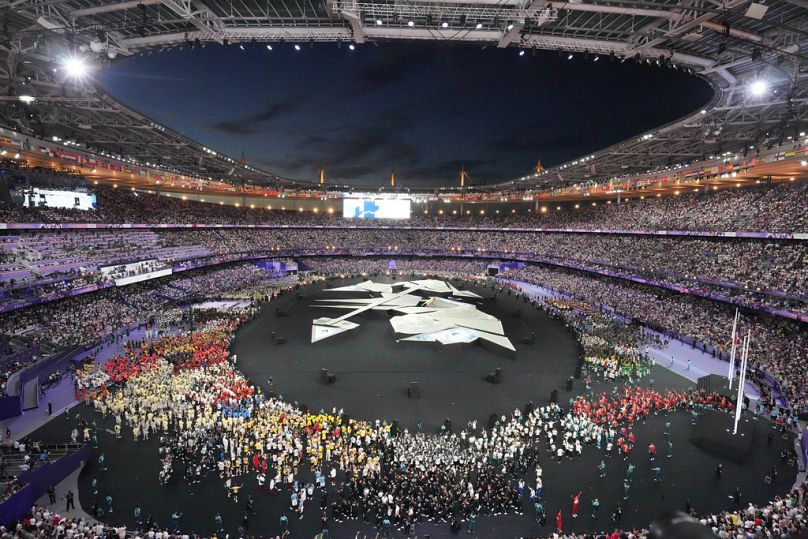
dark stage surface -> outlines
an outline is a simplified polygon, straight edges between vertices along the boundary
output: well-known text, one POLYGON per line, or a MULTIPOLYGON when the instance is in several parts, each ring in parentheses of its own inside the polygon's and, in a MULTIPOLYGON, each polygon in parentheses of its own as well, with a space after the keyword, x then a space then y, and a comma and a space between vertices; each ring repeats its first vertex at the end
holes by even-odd
MULTIPOLYGON (((309 406, 312 410, 342 408, 351 417, 370 419, 397 419, 402 427, 412 428, 421 420, 424 430, 435 430, 448 416, 456 426, 475 418, 486 422, 490 413, 509 414, 532 399, 536 404, 547 402, 551 391, 562 386, 574 370, 579 354, 578 344, 562 324, 513 296, 495 295, 492 289, 473 286, 468 289, 490 299, 480 304, 479 309, 498 318, 517 351, 515 360, 476 344, 441 347, 432 343, 396 342, 386 312, 367 312, 350 319, 361 326, 346 333, 311 344, 311 321, 316 318, 341 316, 347 311, 311 307, 316 298, 344 296, 322 292, 323 283, 301 289, 304 299, 298 299, 297 294, 288 294, 263 306, 261 314, 239 331, 232 351, 238 355, 238 366, 247 376, 264 389, 309 406), (502 368, 503 382, 497 385, 486 382, 483 376, 496 368, 502 368), (408 399, 407 388, 411 381, 420 382, 422 399, 408 399), (325 368, 337 375, 336 383, 327 386, 320 381, 320 368, 325 368), (288 338, 288 343, 273 345, 271 335, 273 331, 288 338), (523 344, 522 339, 532 330, 537 334, 533 344, 523 344), (286 312, 289 316, 276 316, 276 309, 286 312), (269 387, 266 380, 272 376, 273 386, 269 387)), ((330 281, 329 286, 342 286, 355 283, 357 279, 330 281)), ((373 277, 375 282, 392 282, 389 278, 373 277)))
MULTIPOLYGON (((536 344, 526 350, 520 339, 526 333, 519 319, 502 318, 507 333, 521 354, 515 362, 473 346, 468 358, 456 352, 439 354, 426 345, 423 349, 408 347, 399 353, 385 317, 372 315, 359 321, 362 326, 342 339, 319 346, 308 345, 311 317, 307 314, 309 301, 290 296, 284 300, 295 304, 288 317, 281 319, 282 331, 290 336, 290 343, 274 347, 268 340, 277 303, 240 332, 236 345, 240 367, 266 391, 266 377, 274 376, 274 390, 313 407, 344 406, 349 415, 371 419, 397 417, 404 424, 420 419, 434 427, 448 414, 457 424, 466 417, 486 418, 490 412, 506 413, 532 399, 538 405, 546 404, 550 389, 558 389, 562 406, 584 390, 582 381, 576 381, 572 393, 565 390, 564 383, 575 367, 576 344, 564 328, 536 313, 526 318, 535 321, 536 344), (414 373, 384 373, 385 367, 396 370, 415 370, 425 391, 421 402, 407 401, 405 390, 414 373), (335 386, 320 385, 318 369, 329 354, 327 368, 340 376, 335 386), (481 377, 499 364, 506 374, 501 386, 489 386, 481 377), (368 347, 349 369, 349 354, 364 346, 368 347), (388 388, 394 395, 376 398, 388 388), (307 351, 316 350, 316 359, 309 359, 307 351), (403 356, 412 365, 402 369, 403 356), (427 383, 433 372, 439 382, 427 383), (295 346, 301 350, 300 357, 294 357, 295 346)), ((644 527, 664 509, 683 510, 688 497, 699 513, 735 507, 729 496, 740 485, 743 503, 765 503, 790 489, 797 471, 780 460, 780 450, 793 448, 792 438, 776 435, 772 447, 768 447, 769 422, 759 420, 747 463, 739 464, 708 453, 687 441, 693 430, 688 412, 680 412, 654 417, 634 428, 638 443, 627 461, 588 446, 581 457, 557 462, 542 447, 547 525, 543 530, 533 520, 533 513, 525 501, 524 514, 478 518, 478 537, 545 537, 555 529, 554 514, 561 507, 566 531, 609 531, 616 527, 608 517, 619 501, 624 509, 620 528, 644 527), (653 441, 659 448, 655 465, 662 467, 662 482, 655 483, 645 447, 653 441), (623 499, 623 481, 628 461, 636 465, 628 501, 623 499), (579 518, 570 518, 571 496, 583 490, 579 518), (666 420, 672 422, 673 457, 667 458, 667 438, 662 434, 666 420), (591 518, 591 499, 596 496, 601 500, 600 517, 591 518), (780 475, 774 484, 764 484, 764 478, 775 466, 780 475), (602 458, 607 462, 606 477, 601 480, 597 468, 602 458), (724 464, 724 476, 718 480, 713 472, 719 462, 724 464)), ((79 479, 81 504, 88 512, 93 504, 91 481, 97 478, 100 504, 111 494, 115 510, 102 518, 106 523, 134 526, 133 507, 138 506, 162 526, 170 527, 172 511, 182 511, 181 527, 208 535, 214 531, 214 515, 221 512, 226 530, 232 534, 241 522, 247 493, 255 496, 257 514, 250 519, 248 534, 263 536, 279 533, 279 516, 288 514, 293 537, 311 537, 319 531, 319 493, 300 521, 289 508, 289 491, 285 486, 275 498, 257 492, 255 478, 247 475, 239 505, 226 497, 223 481, 213 474, 200 484, 189 485, 176 479, 166 486, 158 485, 159 460, 157 439, 133 442, 128 427, 121 441, 112 435, 113 418, 105 418, 79 404, 69 421, 60 416, 32 435, 32 440, 67 441, 76 412, 99 425, 99 443, 79 479), (108 470, 101 470, 96 460, 103 451, 108 470)), ((653 367, 651 377, 641 380, 638 385, 678 389, 693 385, 665 368, 653 367)), ((375 537, 376 529, 360 521, 338 523, 331 521, 331 537, 375 537)), ((426 523, 417 526, 418 536, 450 537, 448 523, 426 523)), ((496 309, 482 308, 491 314, 517 306, 506 298, 496 309)), ((611 391, 611 384, 594 383, 594 391, 611 391)), ((329 316, 332 311, 318 309, 316 316, 329 316)), ((329 500, 334 500, 337 492, 332 489, 329 500)))

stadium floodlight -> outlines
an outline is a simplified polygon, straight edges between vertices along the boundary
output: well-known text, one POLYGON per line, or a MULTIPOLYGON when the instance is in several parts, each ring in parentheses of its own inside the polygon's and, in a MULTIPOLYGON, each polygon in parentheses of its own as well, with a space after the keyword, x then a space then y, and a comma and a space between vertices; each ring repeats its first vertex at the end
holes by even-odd
POLYGON ((296 51, 300 51, 301 49, 300 45, 295 43, 294 48, 296 51))
POLYGON ((88 67, 84 59, 76 56, 72 56, 65 59, 62 64, 63 67, 69 76, 73 78, 80 78, 86 75, 88 71, 88 67))
POLYGON ((765 80, 759 79, 755 79, 749 86, 749 90, 752 96, 756 97, 760 97, 766 94, 769 88, 768 84, 765 80))

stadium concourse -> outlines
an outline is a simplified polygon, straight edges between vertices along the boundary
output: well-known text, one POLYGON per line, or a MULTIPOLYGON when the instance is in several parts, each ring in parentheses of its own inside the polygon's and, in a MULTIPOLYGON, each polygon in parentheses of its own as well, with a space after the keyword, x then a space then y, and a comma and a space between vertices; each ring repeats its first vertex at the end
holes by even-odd
POLYGON ((331 215, 225 207, 88 184, 78 177, 38 169, 39 181, 97 195, 97 210, 5 207, 2 242, 3 424, 3 534, 10 536, 221 536, 442 536, 460 532, 482 537, 644 537, 663 511, 690 513, 709 537, 799 536, 806 530, 802 428, 808 400, 806 389, 806 182, 789 182, 585 207, 570 203, 555 211, 459 217, 414 215, 405 227, 381 220, 347 221, 331 215), (508 355, 480 346, 396 342, 386 310, 358 315, 358 328, 320 343, 310 343, 311 322, 331 311, 316 306, 331 288, 363 282, 389 283, 433 278, 480 297, 468 300, 500 322, 517 353, 508 355), (745 399, 741 403, 742 449, 703 442, 705 428, 730 429, 737 402, 731 391, 695 384, 702 373, 726 374, 735 309, 740 312, 739 335, 751 335, 745 399), (418 382, 418 399, 409 398, 409 382, 418 382))

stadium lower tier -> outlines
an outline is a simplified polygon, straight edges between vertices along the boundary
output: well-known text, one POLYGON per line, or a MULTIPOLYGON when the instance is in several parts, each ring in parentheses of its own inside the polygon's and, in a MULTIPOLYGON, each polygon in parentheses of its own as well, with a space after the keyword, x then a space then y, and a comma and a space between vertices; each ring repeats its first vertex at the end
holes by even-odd
POLYGON ((751 308, 778 310, 781 316, 808 319, 808 298, 804 297, 808 278, 808 249, 802 240, 679 237, 675 238, 629 234, 554 233, 511 230, 485 230, 441 229, 427 230, 346 228, 326 229, 313 228, 227 229, 202 227, 191 230, 140 229, 68 230, 55 231, 21 230, 0 234, 0 308, 7 311, 38 301, 50 300, 87 290, 146 279, 168 273, 234 260, 278 256, 300 256, 308 254, 378 255, 393 257, 423 253, 456 256, 484 256, 493 260, 525 260, 563 267, 572 267, 631 280, 650 281, 664 287, 718 297, 751 308))
MULTIPOLYGON (((717 534, 735 535, 745 529, 785 536, 805 530, 803 487, 790 493, 796 474, 794 437, 781 420, 776 424, 744 410, 741 421, 754 423, 747 458, 736 462, 690 441, 700 424, 715 415, 732 418, 735 402, 717 393, 696 391, 689 381, 650 361, 643 351, 659 343, 656 334, 577 300, 550 296, 535 305, 497 281, 431 261, 436 268, 424 276, 412 269, 360 272, 354 277, 309 278, 297 283, 233 286, 227 294, 211 294, 204 299, 273 294, 275 299, 247 308, 195 308, 193 314, 169 310, 133 335, 124 352, 97 366, 88 365, 76 371, 79 404, 30 435, 28 441, 88 443, 92 452, 78 479, 80 507, 117 531, 163 530, 208 536, 224 534, 310 536, 327 529, 330 535, 441 536, 460 531, 486 537, 549 537, 554 530, 570 538, 632 530, 633 537, 646 537, 649 523, 664 511, 689 511, 717 534), (338 316, 333 308, 317 307, 330 290, 372 280, 377 286, 423 277, 447 281, 463 300, 502 323, 518 354, 510 358, 481 347, 448 349, 424 343, 401 344, 389 329, 391 312, 370 310, 350 318, 360 326, 330 342, 309 342, 308 327, 317 316, 338 316), (414 377, 423 382, 421 399, 407 398, 405 390, 414 377), (322 380, 321 366, 337 377, 322 380)), ((260 271, 245 265, 202 275, 208 284, 260 271)), ((363 260, 343 260, 343 276, 363 260)), ((306 259, 298 264, 314 268, 319 259, 306 259)), ((378 296, 349 290, 355 299, 378 296)), ((58 513, 66 502, 60 499, 51 509, 58 513)))
MULTIPOLYGON (((92 341, 117 329, 145 321, 186 304, 196 296, 231 297, 230 291, 239 287, 244 296, 273 294, 280 276, 273 270, 265 270, 250 262, 195 270, 125 286, 108 288, 59 301, 23 308, 0 316, 0 333, 4 334, 4 378, 22 366, 16 359, 26 349, 41 347, 53 350, 92 341)), ((580 271, 538 264, 500 263, 493 266, 502 271, 496 278, 536 283, 552 291, 568 293, 591 305, 612 308, 646 326, 687 338, 716 356, 725 357, 730 353, 730 335, 736 307, 728 303, 647 284, 580 271)), ((808 343, 803 323, 742 308, 740 330, 742 335, 751 330, 750 364, 772 376, 778 383, 774 398, 780 393, 793 406, 802 409, 808 401, 805 360, 808 356, 808 343)), ((302 274, 345 275, 421 272, 454 275, 486 275, 493 260, 467 257, 417 257, 399 254, 371 257, 342 257, 334 255, 296 258, 302 274)), ((768 384, 761 383, 764 394, 770 394, 768 384)))

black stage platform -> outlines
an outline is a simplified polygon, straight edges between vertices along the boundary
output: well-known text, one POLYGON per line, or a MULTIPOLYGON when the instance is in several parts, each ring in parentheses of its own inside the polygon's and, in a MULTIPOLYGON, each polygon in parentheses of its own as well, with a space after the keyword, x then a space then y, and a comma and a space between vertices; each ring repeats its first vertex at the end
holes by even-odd
MULTIPOLYGON (((233 350, 238 356, 240 369, 266 391, 278 394, 316 410, 336 406, 352 417, 397 419, 402 427, 414 428, 419 420, 425 430, 435 430, 448 416, 456 426, 475 418, 485 422, 491 413, 507 414, 531 401, 538 405, 548 403, 552 390, 561 387, 574 370, 580 354, 578 344, 561 323, 512 295, 495 293, 491 288, 472 286, 468 289, 484 297, 477 308, 499 318, 516 351, 514 355, 474 343, 443 346, 435 343, 397 342, 386 311, 367 312, 352 318, 360 327, 320 342, 311 344, 311 321, 321 317, 338 317, 346 311, 311 307, 316 299, 327 297, 368 297, 367 293, 329 295, 322 288, 348 285, 358 279, 329 281, 288 294, 265 305, 257 318, 239 331, 233 350), (421 399, 408 399, 407 390, 411 382, 419 382, 421 399), (488 383, 484 377, 497 368, 502 369, 502 383, 488 383), (336 376, 333 384, 323 384, 320 377, 321 368, 336 376), (287 339, 285 344, 272 345, 272 332, 287 339), (537 335, 532 344, 523 343, 523 338, 533 332, 537 335), (273 380, 272 388, 266 383, 270 376, 273 380)), ((394 282, 388 277, 372 277, 375 282, 394 282)), ((461 281, 451 281, 454 286, 466 288, 461 281)))
MULTIPOLYGON (((491 412, 506 413, 530 400, 541 406, 554 388, 559 391, 559 404, 566 406, 569 399, 584 392, 583 380, 575 380, 571 393, 564 389, 566 380, 575 370, 576 344, 563 326, 538 314, 527 314, 529 307, 507 295, 485 312, 501 314, 506 331, 520 353, 515 361, 504 359, 477 347, 441 353, 428 347, 397 348, 385 316, 369 315, 355 334, 317 348, 310 345, 310 300, 292 294, 268 306, 255 322, 243 328, 235 345, 239 365, 263 390, 280 390, 286 398, 316 407, 344 406, 353 417, 399 419, 403 427, 419 419, 433 428, 448 414, 458 427, 470 416, 486 420, 491 412), (270 345, 276 306, 289 306, 289 317, 281 317, 277 325, 291 338, 287 344, 270 345), (411 380, 419 380, 423 389, 422 400, 408 399, 406 389, 411 380), (488 384, 482 377, 499 366, 503 369, 502 385, 488 384), (319 379, 321 366, 338 374, 335 384, 325 386, 319 379), (537 332, 533 347, 520 342, 528 330, 537 332), (267 377, 273 376, 274 386, 267 386, 267 377), (523 315, 512 316, 521 307, 523 315)), ((542 448, 543 496, 549 521, 543 530, 535 522, 527 501, 522 515, 480 517, 476 537, 547 537, 554 528, 553 516, 558 508, 563 510, 565 532, 610 531, 615 527, 608 516, 619 501, 624 509, 621 528, 644 527, 663 510, 683 510, 688 498, 698 512, 711 512, 735 506, 729 496, 740 486, 743 502, 765 503, 790 489, 797 471, 780 461, 780 450, 793 448, 793 438, 776 435, 770 448, 766 440, 771 425, 762 419, 752 439, 749 461, 739 464, 686 442, 694 430, 685 411, 654 417, 633 427, 638 444, 627 460, 587 447, 581 457, 557 462, 542 448), (628 501, 623 500, 623 481, 628 463, 636 465, 628 501), (579 491, 584 491, 579 518, 570 518, 570 498, 579 491), (599 519, 589 515, 593 496, 602 502, 599 519), (653 465, 644 448, 653 441, 659 449, 653 465), (774 465, 780 474, 776 483, 763 483, 774 465), (662 482, 654 482, 653 466, 662 467, 662 482), (718 463, 724 464, 723 478, 716 479, 713 473, 718 463), (598 464, 606 460, 606 478, 599 478, 598 464), (673 442, 672 457, 667 457, 667 439, 673 442), (670 438, 663 433, 667 420, 671 422, 670 438)), ((300 521, 289 509, 289 491, 285 487, 277 497, 258 492, 254 475, 245 476, 241 504, 227 498, 222 480, 214 473, 200 483, 190 485, 175 479, 162 487, 159 483, 159 439, 133 442, 128 427, 122 440, 113 435, 114 418, 101 416, 80 403, 67 419, 60 415, 30 437, 45 442, 65 442, 76 425, 75 414, 97 423, 99 444, 79 477, 80 504, 89 511, 94 501, 112 497, 115 511, 104 516, 106 524, 134 526, 133 507, 138 506, 162 526, 170 527, 172 511, 182 511, 181 527, 206 535, 214 531, 214 514, 220 512, 227 532, 233 534, 241 522, 247 493, 255 497, 257 514, 250 521, 249 535, 266 537, 278 535, 280 515, 288 515, 292 537, 311 537, 320 531, 319 493, 300 521), (105 454, 107 470, 102 470, 97 461, 99 454, 105 454), (92 480, 96 479, 98 494, 93 496, 92 480)), ((687 380, 661 367, 654 367, 650 376, 636 383, 661 390, 693 387, 687 380)), ((332 538, 375 537, 378 531, 362 521, 332 522, 332 538)), ((424 522, 417 527, 418 536, 451 537, 448 523, 424 522)), ((611 392, 613 384, 595 381, 593 393, 611 392)), ((329 499, 335 500, 338 492, 330 488, 329 499)), ((304 471, 304 482, 312 476, 304 471)), ((317 310, 318 317, 329 311, 317 310)))
POLYGON ((710 411, 698 419, 697 423, 689 439, 692 443, 711 453, 724 458, 728 458, 740 463, 748 461, 751 453, 751 449, 757 429, 758 421, 751 414, 743 413, 739 422, 737 433, 733 435, 734 425, 734 414, 715 411, 710 411))

